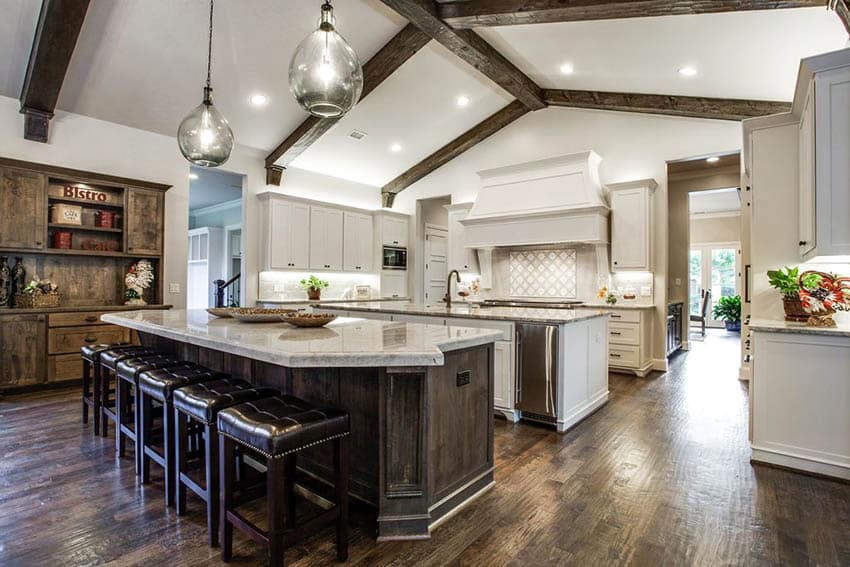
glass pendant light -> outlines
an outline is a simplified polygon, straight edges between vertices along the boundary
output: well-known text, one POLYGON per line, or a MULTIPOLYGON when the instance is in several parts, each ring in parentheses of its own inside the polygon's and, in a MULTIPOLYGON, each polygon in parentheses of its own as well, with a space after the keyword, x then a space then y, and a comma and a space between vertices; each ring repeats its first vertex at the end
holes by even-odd
POLYGON ((234 143, 234 135, 226 120, 213 105, 211 81, 211 56, 213 25, 213 0, 210 0, 210 15, 207 76, 203 102, 184 118, 178 129, 178 142, 181 152, 186 159, 194 164, 206 167, 216 167, 225 163, 230 157, 234 143))
POLYGON ((354 51, 341 35, 336 32, 334 25, 333 9, 329 1, 325 1, 321 8, 321 22, 319 28, 306 37, 298 46, 289 66, 289 79, 290 89, 299 104, 310 113, 321 118, 332 118, 341 116, 353 108, 359 99, 363 88, 363 74, 361 65, 354 51))

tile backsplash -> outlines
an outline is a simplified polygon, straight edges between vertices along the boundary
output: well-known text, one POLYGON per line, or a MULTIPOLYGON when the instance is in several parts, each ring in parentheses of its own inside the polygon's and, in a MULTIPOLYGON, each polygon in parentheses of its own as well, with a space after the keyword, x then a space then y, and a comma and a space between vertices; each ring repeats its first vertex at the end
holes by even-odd
MULTIPOLYGON (((308 272, 279 272, 270 271, 259 273, 258 301, 279 301, 300 299, 307 300, 307 294, 299 285, 300 280, 308 277, 312 274, 308 272)), ((373 297, 378 297, 379 287, 379 280, 377 274, 327 273, 316 272, 316 276, 329 282, 329 287, 322 291, 322 299, 345 299, 353 297, 354 285, 371 285, 373 292, 373 297)))
POLYGON ((509 250, 508 264, 509 268, 509 296, 514 297, 532 297, 575 298, 577 294, 577 251, 571 247, 557 250, 509 250))

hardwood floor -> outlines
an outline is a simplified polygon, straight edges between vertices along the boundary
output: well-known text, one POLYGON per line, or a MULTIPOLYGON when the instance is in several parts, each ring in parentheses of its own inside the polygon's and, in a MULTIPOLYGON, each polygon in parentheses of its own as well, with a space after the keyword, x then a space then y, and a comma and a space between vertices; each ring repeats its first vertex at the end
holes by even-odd
MULTIPOLYGON (((497 486, 435 530, 430 541, 375 544, 365 518, 354 518, 350 565, 599 565, 603 564, 668 565, 850 565, 850 485, 748 463, 746 387, 736 379, 737 344, 714 332, 690 352, 673 358, 670 372, 642 378, 611 374, 611 402, 564 436, 534 425, 513 425, 496 420, 497 486)), ((91 426, 81 426, 78 392, 67 390, 0 399, 0 565, 219 565, 218 551, 206 547, 205 515, 199 499, 189 497, 189 515, 178 518, 172 510, 164 511, 161 475, 142 490, 134 476, 132 458, 114 459, 114 440, 92 437, 91 426)), ((298 566, 334 564, 333 532, 329 529, 287 552, 287 563, 298 566)), ((262 549, 236 532, 233 565, 265 564, 262 549)))

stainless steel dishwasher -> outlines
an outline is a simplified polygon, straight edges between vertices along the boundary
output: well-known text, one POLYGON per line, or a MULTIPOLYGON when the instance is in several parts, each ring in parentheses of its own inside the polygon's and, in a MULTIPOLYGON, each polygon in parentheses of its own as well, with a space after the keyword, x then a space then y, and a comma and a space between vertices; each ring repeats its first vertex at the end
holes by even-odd
POLYGON ((522 413, 522 418, 551 424, 557 422, 558 377, 558 327, 554 325, 516 323, 517 355, 516 406, 522 413))

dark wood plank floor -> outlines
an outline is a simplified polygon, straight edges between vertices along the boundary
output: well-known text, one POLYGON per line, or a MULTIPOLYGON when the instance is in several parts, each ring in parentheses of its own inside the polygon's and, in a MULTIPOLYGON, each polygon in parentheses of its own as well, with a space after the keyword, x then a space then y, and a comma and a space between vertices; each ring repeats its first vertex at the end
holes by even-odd
MULTIPOLYGON (((748 462, 746 387, 736 380, 736 342, 711 335, 708 340, 674 359, 670 372, 643 379, 611 374, 611 403, 564 436, 533 425, 513 425, 496 421, 497 486, 437 529, 429 542, 375 544, 362 520, 357 520, 352 536, 351 565, 578 565, 625 564, 648 565, 850 565, 850 485, 752 465, 748 462)), ((181 518, 164 509, 160 479, 145 489, 138 485, 130 459, 115 460, 113 439, 92 438, 90 426, 80 426, 77 392, 63 391, 0 400, 0 565, 219 565, 217 551, 207 548, 202 506, 190 496, 190 514, 181 518)), ((332 533, 328 530, 286 553, 291 566, 333 564, 332 533)), ((234 565, 263 564, 262 550, 237 533, 234 565)))

